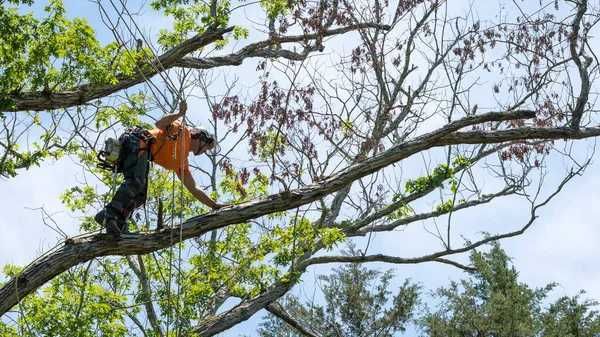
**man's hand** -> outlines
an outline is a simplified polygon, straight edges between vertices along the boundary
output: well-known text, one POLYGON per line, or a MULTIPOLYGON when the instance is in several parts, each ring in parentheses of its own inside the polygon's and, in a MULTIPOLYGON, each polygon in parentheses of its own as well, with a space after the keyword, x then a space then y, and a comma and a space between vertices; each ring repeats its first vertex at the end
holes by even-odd
POLYGON ((187 190, 197 199, 205 205, 209 207, 214 210, 217 210, 221 208, 229 206, 225 204, 221 204, 213 200, 208 196, 201 190, 197 188, 193 176, 189 170, 185 170, 183 175, 179 176, 187 190))
POLYGON ((179 105, 179 112, 175 113, 175 112, 166 115, 162 117, 155 123, 156 127, 163 130, 167 130, 167 129, 173 122, 182 117, 184 117, 187 111, 187 104, 185 100, 182 100, 179 105))

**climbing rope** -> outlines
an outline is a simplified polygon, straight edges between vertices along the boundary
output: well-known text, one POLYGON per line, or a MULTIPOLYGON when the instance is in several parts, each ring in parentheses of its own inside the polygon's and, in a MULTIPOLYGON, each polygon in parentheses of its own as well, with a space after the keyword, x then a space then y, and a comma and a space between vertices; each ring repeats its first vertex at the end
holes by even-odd
MULTIPOLYGON (((160 59, 160 58, 154 49, 152 45, 146 38, 144 34, 136 22, 123 0, 119 0, 123 10, 126 14, 145 44, 148 46, 154 60, 147 63, 152 67, 152 68, 163 80, 168 89, 175 97, 178 102, 182 100, 179 90, 177 90, 176 86, 171 79, 160 59)), ((121 19, 122 17, 122 12, 118 9, 113 0, 108 0, 121 19)), ((123 25, 132 36, 136 36, 136 32, 133 31, 130 26, 126 24, 123 18, 123 25)), ((171 104, 171 111, 174 111, 176 104, 171 104)))
MULTIPOLYGON (((121 35, 118 30, 117 24, 113 23, 108 12, 106 10, 100 1, 98 1, 99 9, 104 15, 108 21, 108 25, 101 14, 102 21, 108 26, 116 40, 124 48, 126 53, 132 58, 134 58, 133 53, 129 49, 126 44, 123 37, 121 35)), ((135 66, 137 70, 143 78, 145 83, 149 84, 149 88, 155 100, 163 112, 166 113, 171 110, 164 107, 160 100, 158 96, 162 96, 166 103, 168 101, 167 97, 163 93, 163 91, 151 80, 153 79, 147 77, 136 61, 135 66)), ((148 62, 151 68, 156 71, 151 62, 148 62)), ((119 17, 119 21, 121 21, 121 17, 119 13, 119 17)))
MULTIPOLYGON (((177 270, 177 288, 175 296, 177 301, 174 310, 176 316, 172 318, 170 309, 167 318, 167 336, 171 321, 178 322, 181 317, 181 300, 182 283, 183 279, 182 274, 182 260, 183 238, 182 226, 183 222, 183 207, 184 195, 183 189, 180 189, 179 208, 176 210, 176 195, 175 172, 172 172, 171 207, 171 223, 169 253, 169 276, 167 290, 167 299, 169 304, 173 303, 172 299, 173 295, 171 287, 173 276, 173 254, 175 219, 176 213, 178 213, 179 223, 179 238, 178 247, 177 270)), ((184 139, 186 125, 185 120, 185 116, 183 116, 182 121, 177 131, 176 139, 176 143, 173 149, 172 160, 178 160, 179 173, 182 181, 185 179, 184 172, 184 159, 187 154, 184 150, 184 139)), ((176 325, 176 336, 179 336, 181 332, 181 324, 176 325)))
MULTIPOLYGON (((184 193, 183 189, 180 189, 180 211, 178 215, 179 217, 179 232, 178 255, 178 285, 176 299, 177 297, 177 309, 176 313, 177 317, 177 320, 180 320, 181 312, 180 303, 182 287, 182 273, 181 264, 182 260, 183 238, 183 215, 184 193)), ((184 162, 183 158, 189 154, 183 152, 183 139, 180 140, 181 145, 180 152, 181 155, 179 160, 180 172, 181 176, 185 179, 183 169, 184 171, 184 162)), ((184 114, 182 121, 181 138, 183 138, 183 133, 185 132, 186 124, 186 119, 184 114)), ((177 330, 176 336, 180 336, 181 332, 181 324, 179 324, 177 330)))
MULTIPOLYGON (((132 55, 118 30, 118 22, 122 22, 124 27, 132 36, 136 36, 134 30, 128 25, 123 17, 123 12, 127 15, 131 23, 137 32, 148 47, 153 56, 153 60, 148 62, 148 66, 157 74, 161 77, 165 85, 177 102, 183 101, 182 94, 176 87, 170 78, 165 68, 153 47, 146 38, 123 1, 119 0, 123 11, 120 11, 113 0, 108 0, 118 16, 117 25, 113 22, 102 4, 100 0, 98 4, 102 12, 107 17, 110 27, 109 27, 118 43, 122 45, 130 56, 132 55)), ((179 231, 177 291, 176 296, 177 302, 175 308, 175 317, 172 317, 171 310, 167 311, 166 335, 169 335, 169 330, 173 321, 177 322, 180 318, 180 297, 182 289, 182 271, 181 264, 182 258, 183 236, 182 227, 183 219, 180 211, 179 218, 179 231)), ((172 288, 173 276, 173 260, 174 254, 173 250, 176 206, 175 189, 175 178, 173 172, 172 179, 171 204, 172 212, 170 238, 170 246, 168 262, 167 298, 168 303, 172 306, 173 300, 172 288)), ((165 113, 174 111, 176 104, 169 104, 169 100, 150 78, 148 78, 137 63, 135 65, 140 74, 149 85, 150 90, 158 104, 165 113), (162 104, 158 96, 159 94, 165 102, 170 105, 171 109, 167 110, 162 104)), ((186 154, 182 152, 183 147, 182 136, 181 134, 185 127, 185 116, 178 132, 177 143, 175 144, 174 151, 179 151, 179 158, 180 174, 183 174, 183 158, 186 154)), ((180 195, 181 208, 183 205, 183 189, 180 195)), ((177 327, 177 335, 179 335, 181 327, 177 327)), ((177 153, 172 153, 175 158, 177 153)))

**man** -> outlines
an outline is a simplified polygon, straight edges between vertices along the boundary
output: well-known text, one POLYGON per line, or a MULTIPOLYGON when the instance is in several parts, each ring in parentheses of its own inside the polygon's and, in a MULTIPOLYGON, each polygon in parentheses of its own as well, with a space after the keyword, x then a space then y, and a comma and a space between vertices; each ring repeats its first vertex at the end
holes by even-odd
POLYGON ((134 209, 146 202, 147 178, 150 160, 168 170, 174 171, 188 191, 201 202, 215 210, 224 206, 214 201, 198 188, 190 171, 187 157, 190 152, 195 155, 199 155, 215 147, 217 142, 214 136, 205 130, 185 127, 180 119, 184 118, 188 106, 185 101, 180 103, 179 112, 165 115, 155 123, 156 128, 149 130, 138 128, 131 129, 124 133, 119 139, 121 146, 118 163, 118 171, 123 172, 125 180, 119 187, 110 203, 94 217, 96 221, 106 227, 107 233, 117 236, 122 232, 127 232, 127 221, 134 209))

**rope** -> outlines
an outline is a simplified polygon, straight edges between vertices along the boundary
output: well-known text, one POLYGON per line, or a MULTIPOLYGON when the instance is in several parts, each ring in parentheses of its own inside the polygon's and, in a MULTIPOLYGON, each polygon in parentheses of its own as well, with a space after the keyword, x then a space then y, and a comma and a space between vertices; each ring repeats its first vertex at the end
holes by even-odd
MULTIPOLYGON (((133 18, 132 14, 129 11, 126 5, 123 0, 119 0, 123 8, 127 14, 135 28, 140 35, 143 41, 147 44, 155 59, 157 63, 164 72, 167 69, 163 65, 159 58, 157 53, 152 44, 147 40, 142 31, 133 18)), ((168 74, 164 77, 162 72, 158 74, 163 78, 163 80, 171 86, 171 90, 176 91, 176 86, 171 80, 168 74)), ((109 0, 114 6, 113 0, 109 0)), ((134 35, 131 31, 128 26, 128 30, 134 35)), ((179 95, 178 98, 182 98, 179 95)))
MULTIPOLYGON (((181 93, 171 80, 168 74, 162 74, 167 71, 153 47, 146 38, 134 19, 123 0, 119 0, 122 7, 131 22, 143 40, 149 48, 155 60, 148 63, 151 68, 162 78, 167 89, 180 101, 182 101, 181 93)), ((181 261, 182 261, 183 234, 182 230, 183 218, 180 212, 179 219, 178 276, 176 314, 175 320, 180 320, 180 301, 182 277, 181 261)), ((173 275, 173 240, 174 242, 173 230, 170 230, 169 275, 167 286, 167 291, 168 303, 172 303, 172 298, 171 287, 173 275)), ((187 154, 183 152, 182 132, 186 128, 184 117, 182 123, 179 133, 177 142, 174 150, 179 152, 179 162, 180 174, 183 175, 183 159, 187 154)), ((175 213, 175 178, 173 172, 172 177, 172 219, 171 228, 174 229, 175 213)), ((120 18, 118 19, 123 19, 123 24, 128 32, 133 36, 137 34, 126 24, 121 11, 120 11, 112 0, 108 0, 120 18)), ((167 104, 169 101, 150 79, 147 78, 136 63, 136 67, 140 72, 144 79, 157 89, 167 104)), ((123 40, 119 34, 116 27, 109 18, 113 34, 117 40, 123 40)), ((168 336, 171 323, 171 310, 168 309, 166 329, 166 335, 168 336)), ((165 110, 151 87, 151 91, 161 108, 165 110)), ((107 17, 109 16, 99 0, 98 4, 107 17)), ((183 207, 183 189, 180 194, 180 206, 183 207)), ((179 336, 181 331, 181 327, 179 324, 176 335, 179 336)), ((129 51, 125 43, 121 42, 125 48, 128 53, 129 51)), ((172 112, 174 109, 174 104, 170 104, 172 112)), ((174 157, 178 154, 174 153, 174 157)))
MULTIPOLYGON (((165 108, 156 94, 155 90, 161 95, 166 102, 168 102, 167 98, 160 89, 151 79, 147 77, 137 63, 135 63, 135 66, 146 83, 150 84, 149 88, 152 94, 160 108, 165 112, 171 111, 165 108)), ((133 58, 132 54, 127 47, 123 39, 119 33, 117 27, 110 18, 110 16, 100 1, 98 1, 99 8, 107 19, 109 23, 110 29, 118 43, 120 43, 125 49, 129 56, 133 58)), ((156 71, 158 70, 153 67, 152 63, 149 63, 151 68, 156 71)), ((121 14, 117 13, 120 19, 122 18, 121 14)), ((101 17, 103 21, 105 20, 101 17)))
MULTIPOLYGON (((180 194, 179 225, 179 238, 180 240, 178 246, 177 285, 175 315, 173 319, 176 323, 180 318, 180 305, 182 274, 181 266, 183 241, 182 228, 183 221, 181 208, 183 208, 183 191, 182 189, 180 194)), ((172 216, 170 236, 169 284, 168 291, 168 302, 173 303, 172 298, 171 285, 173 261, 173 249, 175 221, 175 206, 176 202, 175 193, 175 171, 172 174, 172 189, 171 193, 172 209, 172 216)), ((184 117, 177 134, 176 143, 172 155, 172 160, 178 160, 180 178, 185 179, 183 175, 184 163, 183 158, 188 154, 184 152, 183 141, 186 126, 184 117)), ((181 325, 176 326, 176 337, 181 333, 181 325)), ((168 320, 171 321, 170 310, 169 312, 168 320)))
MULTIPOLYGON (((156 62, 149 62, 150 65, 156 70, 158 74, 163 80, 165 84, 171 93, 175 93, 178 100, 181 101, 181 96, 175 85, 170 78, 168 74, 162 73, 167 71, 166 69, 160 60, 158 56, 153 47, 146 38, 134 19, 123 0, 118 0, 121 4, 123 9, 128 16, 131 22, 134 26, 137 31, 140 35, 142 39, 148 46, 156 62), (156 64, 161 68, 155 67, 156 64)), ((125 27, 133 37, 136 35, 128 25, 124 24, 125 27)), ((120 13, 117 8, 113 1, 114 0, 109 0, 114 9, 119 13, 120 13)), ((172 110, 175 106, 171 106, 172 110)))
MULTIPOLYGON (((169 274, 167 286, 167 298, 169 305, 172 303, 171 285, 172 281, 172 271, 173 243, 174 241, 173 232, 175 212, 175 174, 173 171, 172 176, 172 188, 171 192, 172 196, 171 201, 171 227, 170 234, 169 257, 169 274)), ((166 335, 169 336, 169 330, 171 322, 171 310, 167 310, 166 335)))
MULTIPOLYGON (((180 301, 182 286, 182 277, 181 264, 182 258, 181 254, 183 246, 183 236, 182 232, 183 216, 183 208, 184 192, 181 188, 180 195, 180 202, 179 225, 179 233, 178 256, 178 280, 177 299, 177 303, 176 318, 179 322, 180 318, 180 301)), ((185 115, 182 119, 182 123, 179 136, 178 143, 180 144, 180 148, 179 155, 180 153, 179 164, 180 174, 185 180, 183 169, 184 171, 184 163, 183 158, 188 156, 188 153, 184 153, 183 142, 183 134, 185 134, 186 122, 185 115)), ((181 330, 181 324, 178 324, 176 336, 180 336, 181 330)))

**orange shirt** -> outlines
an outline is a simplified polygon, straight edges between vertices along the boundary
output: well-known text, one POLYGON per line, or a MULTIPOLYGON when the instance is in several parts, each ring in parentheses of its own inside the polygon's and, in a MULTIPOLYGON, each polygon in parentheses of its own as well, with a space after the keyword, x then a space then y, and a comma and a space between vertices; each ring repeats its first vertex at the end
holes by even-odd
POLYGON ((149 131, 155 138, 155 142, 151 145, 152 161, 166 169, 174 171, 178 175, 185 171, 189 171, 188 155, 191 147, 191 135, 187 127, 183 127, 180 121, 175 121, 165 130, 155 128, 149 131))

